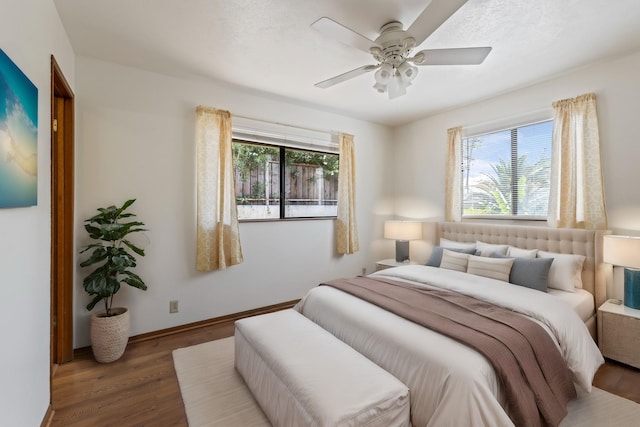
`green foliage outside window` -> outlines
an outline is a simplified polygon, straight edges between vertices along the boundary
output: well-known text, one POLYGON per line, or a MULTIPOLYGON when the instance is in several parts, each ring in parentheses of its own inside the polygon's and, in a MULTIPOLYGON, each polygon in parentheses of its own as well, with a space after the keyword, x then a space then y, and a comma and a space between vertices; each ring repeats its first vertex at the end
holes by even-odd
MULTIPOLYGON (((270 161, 277 161, 279 158, 279 152, 278 148, 264 145, 241 143, 233 143, 233 150, 234 168, 239 171, 243 180, 246 180, 248 174, 251 170, 256 169, 265 165, 270 161)), ((337 174, 339 170, 339 156, 334 154, 288 149, 287 148, 285 160, 287 166, 294 164, 301 164, 322 167, 324 172, 325 177, 333 176, 337 174)))
POLYGON ((297 164, 311 165, 323 168, 323 171, 325 178, 336 175, 338 173, 339 165, 339 156, 333 154, 314 152, 295 150, 286 150, 286 165, 297 164))
MULTIPOLYGON (((513 213, 512 192, 512 172, 511 161, 506 161, 501 158, 498 162, 491 165, 492 173, 483 173, 483 178, 478 182, 472 185, 468 195, 474 198, 473 208, 465 209, 465 215, 509 215, 513 213)), ((539 188, 549 188, 549 178, 550 158, 543 158, 534 163, 527 162, 527 155, 523 155, 518 158, 518 166, 519 176, 517 186, 518 208, 521 212, 532 213, 543 213, 547 211, 548 193, 539 191, 539 188)))
POLYGON ((550 182, 552 120, 535 123, 463 139, 462 153, 463 215, 523 216, 545 217, 547 213, 550 182))
POLYGON ((253 145, 242 143, 234 143, 232 149, 233 153, 234 167, 235 170, 239 171, 242 179, 246 180, 251 170, 262 167, 272 160, 278 160, 279 152, 277 148, 261 145, 253 145))
POLYGON ((339 170, 339 154, 294 148, 281 145, 272 145, 249 142, 235 139, 232 147, 235 178, 235 189, 236 201, 239 208, 239 219, 275 219, 317 217, 331 217, 336 215, 337 189, 339 170), (281 206, 273 212, 271 206, 281 206))

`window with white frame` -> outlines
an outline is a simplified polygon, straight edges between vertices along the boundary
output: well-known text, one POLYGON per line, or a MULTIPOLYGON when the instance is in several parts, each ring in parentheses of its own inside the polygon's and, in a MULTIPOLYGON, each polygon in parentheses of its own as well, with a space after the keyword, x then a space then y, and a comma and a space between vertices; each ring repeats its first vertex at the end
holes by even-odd
POLYGON ((337 199, 339 158, 338 147, 331 134, 289 127, 281 125, 261 123, 259 129, 233 125, 233 150, 236 198, 239 220, 271 220, 301 218, 335 218, 337 214, 337 199))
POLYGON ((547 217, 550 180, 551 152, 553 121, 550 120, 462 138, 462 194, 463 217, 479 216, 542 219, 547 217))

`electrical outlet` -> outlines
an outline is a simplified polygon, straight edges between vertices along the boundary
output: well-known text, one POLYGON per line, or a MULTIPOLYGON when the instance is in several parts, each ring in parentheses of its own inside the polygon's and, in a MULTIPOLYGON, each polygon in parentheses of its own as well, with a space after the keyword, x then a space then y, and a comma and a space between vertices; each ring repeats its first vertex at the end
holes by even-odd
POLYGON ((169 312, 172 313, 176 313, 179 311, 178 300, 171 300, 170 303, 169 312))
POLYGON ((366 267, 363 267, 362 270, 362 274, 363 276, 366 275, 366 267))

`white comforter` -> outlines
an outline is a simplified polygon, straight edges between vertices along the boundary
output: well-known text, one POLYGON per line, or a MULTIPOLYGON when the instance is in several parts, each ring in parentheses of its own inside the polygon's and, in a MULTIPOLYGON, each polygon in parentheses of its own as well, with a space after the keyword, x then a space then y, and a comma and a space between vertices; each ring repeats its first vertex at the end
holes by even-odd
MULTIPOLYGON (((480 354, 464 345, 332 287, 320 286, 311 290, 296 307, 300 312, 344 341, 405 383, 411 389, 411 409, 413 426, 513 426, 503 406, 505 401, 501 384, 489 362, 480 354)), ((567 304, 551 295, 487 278, 449 270, 422 266, 405 266, 381 271, 373 274, 449 289, 512 309, 534 319, 543 325, 556 341, 577 384, 589 392, 594 374, 604 360, 583 322, 567 304)))

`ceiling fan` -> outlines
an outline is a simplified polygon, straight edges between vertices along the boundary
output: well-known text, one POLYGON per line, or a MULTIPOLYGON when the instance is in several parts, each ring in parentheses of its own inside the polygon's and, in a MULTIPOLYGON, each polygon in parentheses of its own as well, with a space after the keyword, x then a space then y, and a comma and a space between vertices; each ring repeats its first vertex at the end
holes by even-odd
POLYGON ((388 22, 380 28, 380 35, 374 41, 327 17, 323 17, 314 22, 311 27, 345 44, 370 53, 378 63, 374 65, 365 65, 315 84, 318 88, 327 88, 358 76, 377 70, 374 75, 376 83, 373 87, 380 93, 387 93, 390 99, 406 94, 406 89, 416 77, 418 70, 416 66, 437 65, 476 65, 482 63, 492 49, 491 47, 476 47, 422 50, 411 56, 413 49, 421 44, 468 0, 431 0, 424 10, 407 30, 403 30, 403 23, 396 21, 388 22))

